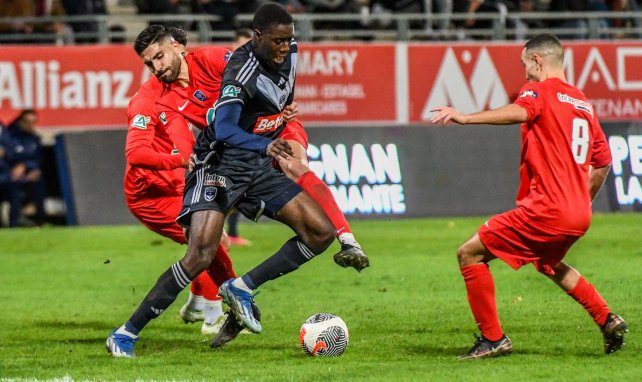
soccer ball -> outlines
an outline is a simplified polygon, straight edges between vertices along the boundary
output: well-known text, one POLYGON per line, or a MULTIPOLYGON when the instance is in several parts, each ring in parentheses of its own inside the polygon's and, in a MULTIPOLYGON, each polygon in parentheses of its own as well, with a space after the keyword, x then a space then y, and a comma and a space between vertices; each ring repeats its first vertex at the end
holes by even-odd
POLYGON ((343 320, 339 317, 330 313, 318 313, 308 318, 301 327, 299 339, 302 348, 305 353, 311 356, 337 356, 343 354, 348 344, 349 338, 348 328, 343 320))

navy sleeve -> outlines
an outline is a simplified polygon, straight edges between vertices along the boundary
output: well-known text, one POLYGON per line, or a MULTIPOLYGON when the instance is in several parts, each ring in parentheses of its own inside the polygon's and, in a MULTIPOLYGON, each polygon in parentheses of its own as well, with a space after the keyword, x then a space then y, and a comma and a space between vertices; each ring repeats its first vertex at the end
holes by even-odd
POLYGON ((238 126, 242 107, 241 103, 235 102, 221 105, 216 111, 216 115, 214 123, 214 129, 217 141, 222 141, 232 146, 263 154, 265 155, 267 146, 271 143, 271 139, 246 132, 238 126))

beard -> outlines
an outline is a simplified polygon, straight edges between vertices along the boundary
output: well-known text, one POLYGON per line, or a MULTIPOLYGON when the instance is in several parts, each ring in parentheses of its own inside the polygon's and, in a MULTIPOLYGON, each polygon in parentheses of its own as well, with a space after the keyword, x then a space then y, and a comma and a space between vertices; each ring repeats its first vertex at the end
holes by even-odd
POLYGON ((179 75, 181 66, 181 60, 179 57, 175 57, 172 61, 171 65, 161 73, 158 74, 157 77, 160 81, 165 83, 170 84, 176 81, 179 75))

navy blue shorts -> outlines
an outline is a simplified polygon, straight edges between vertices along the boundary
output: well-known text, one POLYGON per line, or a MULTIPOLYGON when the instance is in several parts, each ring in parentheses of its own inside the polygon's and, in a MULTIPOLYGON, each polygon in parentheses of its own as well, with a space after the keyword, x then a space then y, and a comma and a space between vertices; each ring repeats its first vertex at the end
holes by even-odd
POLYGON ((177 219, 178 224, 184 227, 190 227, 191 214, 197 211, 214 210, 227 214, 233 206, 247 218, 256 221, 263 215, 273 219, 280 209, 302 191, 300 187, 272 166, 272 158, 257 154, 249 155, 247 153, 241 156, 227 155, 223 154, 218 158, 207 163, 198 165, 187 177, 184 191, 182 208, 177 219))

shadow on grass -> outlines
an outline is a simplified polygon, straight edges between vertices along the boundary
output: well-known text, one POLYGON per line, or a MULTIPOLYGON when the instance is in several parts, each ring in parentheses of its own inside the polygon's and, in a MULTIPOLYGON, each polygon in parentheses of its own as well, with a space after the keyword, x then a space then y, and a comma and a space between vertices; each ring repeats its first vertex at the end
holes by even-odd
POLYGON ((116 327, 111 324, 107 324, 103 322, 99 321, 84 321, 80 322, 74 321, 48 320, 44 320, 42 321, 35 321, 33 324, 34 327, 42 328, 55 329, 84 329, 101 330, 110 331, 116 327))

